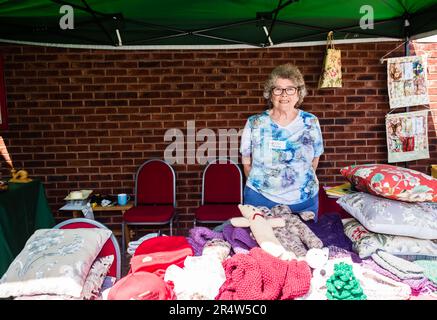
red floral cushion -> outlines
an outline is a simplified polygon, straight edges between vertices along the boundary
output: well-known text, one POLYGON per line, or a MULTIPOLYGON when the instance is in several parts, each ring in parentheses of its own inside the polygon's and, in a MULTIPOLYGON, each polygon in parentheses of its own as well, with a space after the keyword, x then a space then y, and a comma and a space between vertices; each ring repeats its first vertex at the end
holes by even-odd
POLYGON ((417 171, 405 168, 383 164, 367 164, 365 165, 353 165, 342 168, 340 172, 347 180, 355 186, 355 188, 361 191, 391 199, 410 202, 437 202, 437 179, 417 171))

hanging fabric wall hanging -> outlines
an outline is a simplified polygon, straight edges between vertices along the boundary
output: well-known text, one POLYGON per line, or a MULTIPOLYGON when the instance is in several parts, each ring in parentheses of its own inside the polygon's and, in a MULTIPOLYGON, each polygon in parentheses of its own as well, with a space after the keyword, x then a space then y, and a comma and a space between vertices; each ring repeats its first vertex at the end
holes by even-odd
POLYGON ((323 68, 322 73, 319 79, 318 88, 320 89, 325 88, 329 88, 342 87, 341 59, 341 50, 335 49, 333 41, 333 31, 329 31, 327 38, 327 43, 326 52, 323 63, 323 68))
POLYGON ((428 110, 418 111, 405 113, 391 114, 386 115, 386 129, 388 152, 388 163, 398 162, 402 162, 429 158, 428 137, 428 127, 427 123, 428 115, 428 110))
POLYGON ((410 106, 429 104, 427 85, 427 61, 426 56, 405 56, 407 57, 389 58, 388 57, 387 70, 389 101, 391 109, 410 106))

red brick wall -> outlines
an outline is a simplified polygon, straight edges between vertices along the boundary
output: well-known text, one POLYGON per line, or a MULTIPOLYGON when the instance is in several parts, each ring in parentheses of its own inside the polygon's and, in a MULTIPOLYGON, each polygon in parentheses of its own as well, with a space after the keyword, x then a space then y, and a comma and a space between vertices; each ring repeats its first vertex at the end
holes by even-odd
MULTIPOLYGON (((290 62, 297 64, 303 72, 309 91, 302 108, 317 115, 321 122, 325 145, 325 153, 321 158, 318 175, 322 184, 331 184, 343 182, 339 169, 348 164, 387 162, 384 119, 389 110, 386 86, 386 66, 378 60, 400 43, 341 44, 343 69, 343 88, 324 90, 316 89, 324 53, 325 46, 290 48, 222 50, 120 51, 81 50, 24 46, 1 46, 0 51, 4 57, 9 119, 9 131, 2 132, 16 167, 27 169, 32 177, 38 177, 44 182, 50 204, 58 221, 71 216, 57 211, 64 203, 63 199, 71 190, 90 189, 102 194, 133 193, 135 171, 142 162, 153 157, 163 158, 163 151, 170 142, 165 142, 163 137, 167 129, 178 128, 185 130, 187 120, 196 120, 196 129, 242 128, 248 116, 263 111, 262 84, 275 65, 290 62)), ((184 229, 192 227, 192 213, 200 202, 202 164, 174 165, 177 176, 177 192, 178 210, 184 229)), ((431 159, 409 162, 408 167, 429 173, 429 164, 437 162, 437 139, 435 127, 437 123, 437 44, 417 45, 416 50, 429 53, 431 95, 434 118, 430 116, 429 135, 431 159)), ((104 213, 96 218, 116 230, 121 220, 118 213, 104 213)), ((3 178, 7 175, 6 164, 2 161, 3 178)), ((402 48, 389 56, 402 55, 402 48)))

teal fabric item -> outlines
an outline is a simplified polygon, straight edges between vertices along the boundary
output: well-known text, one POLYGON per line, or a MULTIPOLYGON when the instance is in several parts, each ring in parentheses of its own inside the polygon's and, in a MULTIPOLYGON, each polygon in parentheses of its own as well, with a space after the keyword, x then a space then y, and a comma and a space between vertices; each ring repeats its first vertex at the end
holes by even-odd
POLYGON ((9 183, 8 190, 0 193, 0 277, 4 274, 12 261, 22 250, 26 242, 35 230, 43 228, 51 228, 55 225, 55 221, 45 195, 45 190, 42 184, 39 180, 34 180, 28 183, 9 183))
POLYGON ((112 48, 118 46, 203 45, 229 45, 242 44, 257 47, 270 46, 269 37, 273 44, 309 41, 325 41, 328 30, 335 30, 334 39, 390 37, 397 38, 404 38, 406 34, 413 36, 437 30, 436 0, 307 0, 283 1, 259 0, 224 0, 216 1, 194 0, 185 1, 177 0, 156 1, 152 0, 94 0, 80 1, 63 1, 31 0, 11 1, 1 0, 0 5, 0 16, 2 24, 0 31, 0 40, 29 41, 42 44, 81 45, 90 45, 96 48, 103 46, 112 48), (374 24, 363 27, 362 22, 371 19, 374 24), (267 28, 271 34, 268 38, 262 28, 267 28), (408 17, 409 27, 405 29, 404 20, 408 17), (64 7, 70 8, 66 12, 64 7))
POLYGON ((417 260, 413 263, 415 263, 424 268, 424 275, 430 280, 436 284, 437 284, 437 261, 433 260, 417 260))

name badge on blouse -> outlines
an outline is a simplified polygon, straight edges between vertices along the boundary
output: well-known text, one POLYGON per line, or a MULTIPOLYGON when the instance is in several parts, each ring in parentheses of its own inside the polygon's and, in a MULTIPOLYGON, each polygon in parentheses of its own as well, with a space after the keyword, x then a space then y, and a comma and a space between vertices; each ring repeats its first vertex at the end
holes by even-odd
POLYGON ((286 141, 272 140, 270 142, 270 147, 273 149, 285 150, 286 148, 286 141))

